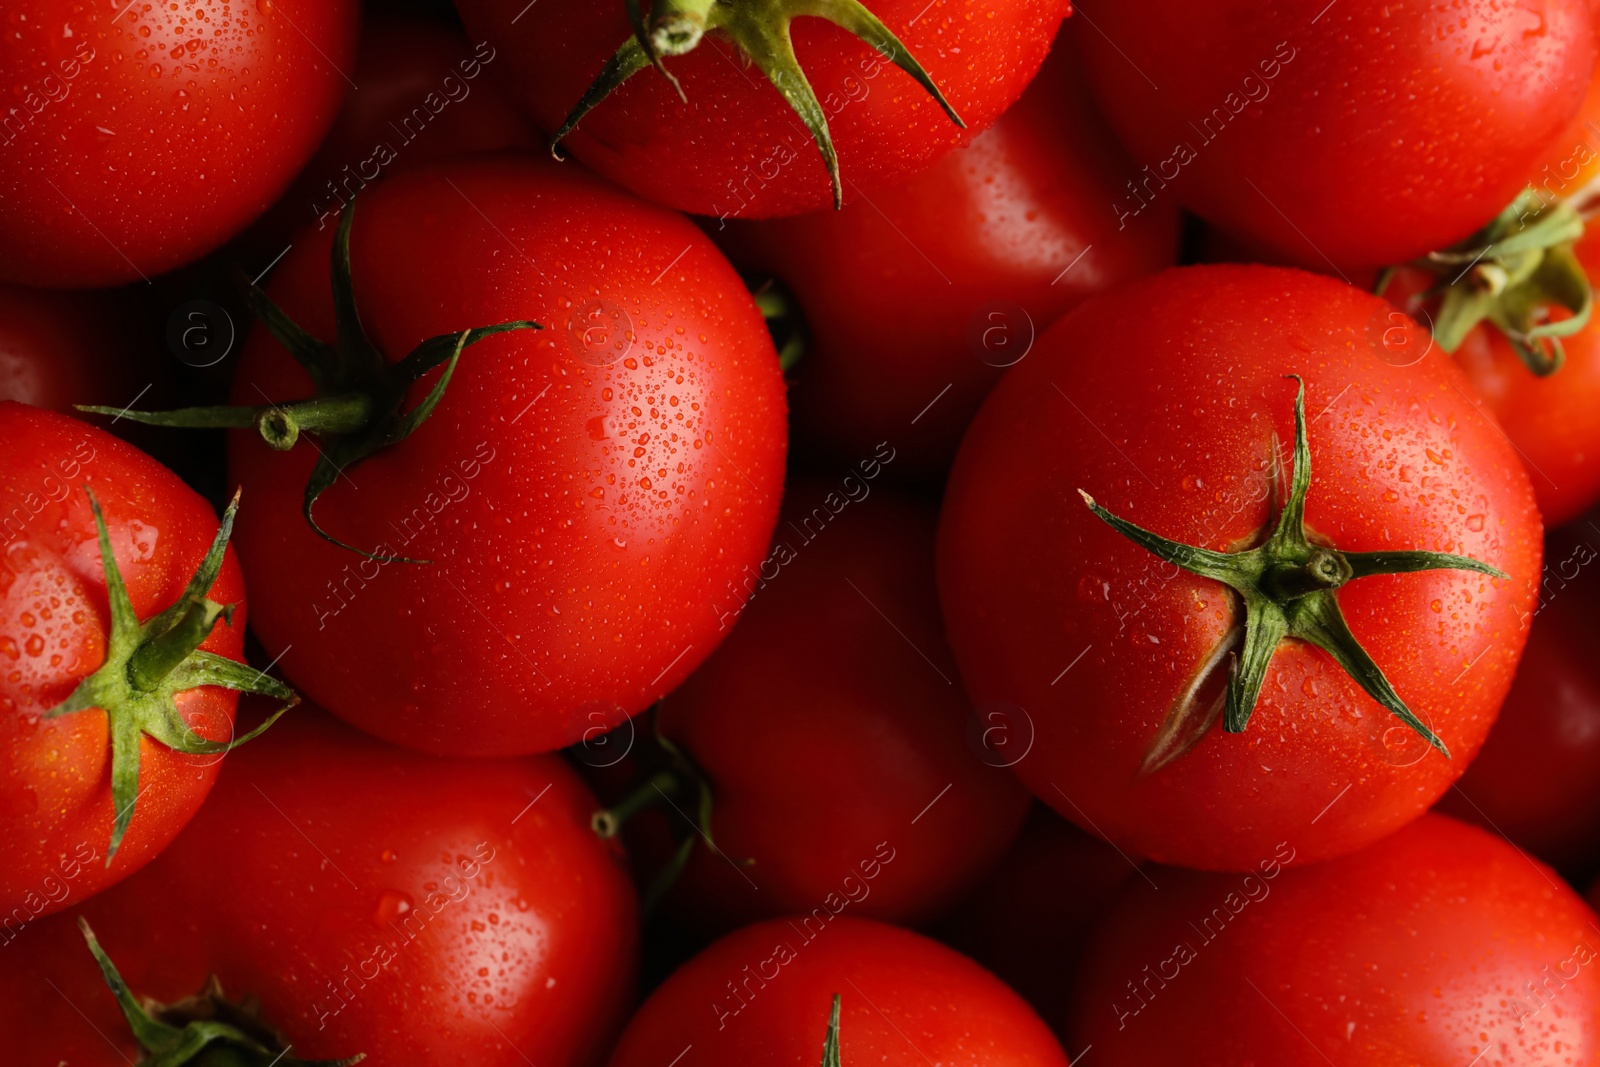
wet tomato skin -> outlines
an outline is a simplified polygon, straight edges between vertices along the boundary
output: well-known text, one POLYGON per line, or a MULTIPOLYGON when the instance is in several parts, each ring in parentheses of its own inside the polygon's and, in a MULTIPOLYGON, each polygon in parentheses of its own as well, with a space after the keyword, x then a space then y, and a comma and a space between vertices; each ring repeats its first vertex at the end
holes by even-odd
MULTIPOLYGON (((726 586, 764 557, 782 486, 786 417, 780 372, 765 324, 731 267, 691 223, 547 159, 502 156, 420 167, 375 186, 357 202, 352 241, 354 296, 369 334, 392 361, 431 335, 528 318, 546 328, 494 336, 467 349, 438 408, 412 436, 347 472, 316 505, 322 527, 348 543, 432 562, 379 564, 319 539, 297 516, 316 451, 306 443, 281 454, 242 430, 230 446, 231 471, 256 503, 238 530, 240 550, 268 590, 253 619, 262 642, 290 678, 336 715, 392 742, 440 754, 492 755, 554 750, 638 712, 675 687, 721 640, 718 603, 726 586)), ((289 315, 319 337, 334 335, 327 263, 332 226, 299 243, 279 267, 269 290, 289 315)), ((235 381, 236 403, 311 396, 307 375, 275 341, 259 331, 247 342, 235 381)))
MULTIPOLYGON (((147 736, 140 741, 140 791, 130 826, 109 868, 105 860, 113 825, 110 742, 105 711, 88 709, 48 720, 43 717, 104 662, 110 608, 86 486, 93 489, 104 511, 115 557, 137 617, 146 620, 178 601, 218 530, 212 507, 156 461, 109 434, 69 417, 8 401, 0 403, 0 514, 7 547, 0 568, 0 856, 0 915, 8 916, 0 942, 7 942, 35 918, 74 905, 137 871, 162 850, 194 815, 210 791, 223 756, 179 754, 147 736)), ((175 706, 194 732, 209 740, 227 741, 233 734, 238 695, 218 686, 178 693, 175 706)), ((231 623, 219 623, 200 648, 241 661, 246 613, 244 583, 231 547, 210 596, 220 603, 238 604, 231 623)))
POLYGON ((589 831, 594 799, 564 762, 549 756, 515 760, 440 760, 384 745, 305 705, 234 755, 197 820, 154 865, 116 889, 24 931, 8 948, 0 1020, 24 1063, 60 1059, 90 1067, 124 1065, 137 1051, 75 923, 84 916, 134 992, 167 1004, 198 992, 213 973, 231 1000, 259 997, 261 1016, 308 1059, 367 1053, 368 1061, 434 1067, 511 1067, 533 1061, 590 1067, 600 1061, 631 1000, 636 937, 636 902, 617 849, 589 831))
POLYGON ((1432 813, 1366 849, 1326 863, 1308 864, 1295 847, 1303 835, 1292 833, 1245 875, 1153 868, 1149 873, 1157 888, 1133 878, 1099 930, 1080 982, 1073 1041, 1115 1067, 1164 1062, 1176 1056, 1197 1067, 1244 1064, 1355 1067, 1481 1062, 1532 1067, 1592 1062, 1600 1052, 1600 993, 1590 976, 1600 957, 1595 914, 1559 876, 1486 831, 1432 813))
POLYGON ((969 690, 980 708, 1005 704, 1038 732, 1034 750, 1014 768, 1041 800, 1132 853, 1200 868, 1245 869, 1293 828, 1303 857, 1324 858, 1360 848, 1418 816, 1463 772, 1489 731, 1518 661, 1540 571, 1540 523, 1526 476, 1503 434, 1480 412, 1460 371, 1428 345, 1413 323, 1393 349, 1385 340, 1389 304, 1331 279, 1279 268, 1211 266, 1169 271, 1089 301, 1053 327, 985 403, 956 460, 941 519, 940 581, 947 628, 969 690), (1313 476, 1305 513, 1309 533, 1347 551, 1412 548, 1469 555, 1506 571, 1509 581, 1457 570, 1378 576, 1352 581, 1336 594, 1351 630, 1415 713, 1444 739, 1454 759, 1433 753, 1319 650, 1294 640, 1278 645, 1252 718, 1241 735, 1212 728, 1187 755, 1150 774, 1139 770, 1162 722, 1240 617, 1231 590, 1160 561, 1093 517, 1078 494, 1087 490, 1110 511, 1166 537, 1219 551, 1246 547, 1268 521, 1273 449, 1293 441, 1294 384, 1284 374, 1304 378, 1313 476))

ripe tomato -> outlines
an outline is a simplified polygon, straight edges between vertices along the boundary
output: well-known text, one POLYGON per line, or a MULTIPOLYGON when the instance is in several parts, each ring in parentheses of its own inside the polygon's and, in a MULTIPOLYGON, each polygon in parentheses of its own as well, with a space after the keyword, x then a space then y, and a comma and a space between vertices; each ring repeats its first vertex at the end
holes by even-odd
POLYGON ((1093 4, 1082 11, 1102 32, 1085 37, 1085 65, 1102 107, 1144 169, 1127 177, 1133 186, 1112 210, 1132 215, 1151 203, 1174 197, 1204 217, 1320 269, 1371 266, 1400 262, 1452 244, 1484 225, 1513 199, 1562 135, 1583 101, 1596 54, 1589 0, 1550 0, 1533 9, 1511 4, 1452 5, 1388 0, 1347 0, 1333 5, 1263 4, 1241 0, 1207 5, 1161 0, 1153 4, 1093 4))
POLYGON ((533 145, 533 133, 503 95, 483 74, 500 56, 485 42, 469 42, 459 30, 438 20, 413 15, 369 14, 363 22, 359 54, 352 77, 361 91, 349 93, 320 148, 277 203, 251 231, 253 243, 263 248, 264 263, 281 251, 301 227, 312 224, 329 229, 336 224, 340 205, 378 177, 424 163, 475 153, 533 145))
POLYGON ((91 403, 122 406, 133 401, 147 382, 135 382, 134 362, 123 335, 127 326, 113 295, 40 290, 0 284, 0 400, 12 400, 51 410, 70 411, 74 403, 91 403))
POLYGON ((1597 579, 1586 568, 1600 556, 1592 530, 1581 526, 1573 532, 1553 535, 1547 547, 1547 564, 1527 647, 1497 722, 1481 752, 1455 787, 1440 800, 1441 809, 1456 817, 1481 824, 1563 870, 1587 869, 1600 855, 1600 798, 1593 786, 1600 773, 1600 679, 1594 668, 1594 651, 1600 630, 1593 616, 1597 579))
MULTIPOLYGON (((759 918, 803 912, 827 899, 849 899, 853 916, 910 922, 934 918, 1000 858, 1026 816, 1029 794, 968 739, 970 711, 938 621, 933 558, 935 515, 925 508, 876 488, 871 479, 891 466, 874 460, 838 483, 809 478, 792 486, 768 561, 744 575, 755 595, 741 616, 739 595, 722 592, 725 625, 738 624, 716 654, 662 704, 658 729, 705 777, 713 803, 708 829, 718 851, 696 846, 668 901, 697 927, 725 930, 759 918)), ((673 803, 692 813, 695 794, 687 782, 673 803)))
MULTIPOLYGON (((1559 369, 1545 376, 1536 375, 1524 363, 1503 333, 1486 323, 1474 327, 1452 354, 1516 449, 1529 474, 1544 520, 1554 527, 1576 518, 1600 499, 1600 320, 1593 320, 1561 341, 1565 357, 1559 369)), ((1577 243, 1573 252, 1590 277, 1600 277, 1600 232, 1593 232, 1577 243)), ((1405 291, 1424 284, 1411 272, 1385 293, 1410 310, 1405 291)))
MULTIPOLYGON (((1014 768, 1034 792, 1066 817, 1140 855, 1201 868, 1246 869, 1292 831, 1307 861, 1355 850, 1420 815, 1464 769, 1488 732, 1519 657, 1538 577, 1541 529, 1526 476, 1502 434, 1476 407, 1463 376, 1438 352, 1414 323, 1390 329, 1388 303, 1327 278, 1279 268, 1211 266, 1169 271, 1090 300, 1059 322, 991 395, 965 439, 946 493, 940 537, 940 588, 950 640, 974 700, 1037 731, 1032 753, 1014 768), (1272 522, 1299 498, 1309 539, 1292 548, 1307 569, 1263 570, 1242 601, 1221 582, 1172 565, 1105 523, 1122 521, 1213 553, 1291 551, 1272 522), (1283 375, 1302 376, 1309 452, 1289 473, 1296 386, 1283 375), (1401 562, 1411 550, 1452 554, 1454 561, 1401 562), (1079 492, 1100 494, 1110 509, 1088 510, 1079 492), (1429 752, 1424 730, 1454 757, 1429 752), (1511 578, 1471 573, 1488 563, 1511 578), (1226 706, 1229 731, 1210 730, 1226 706), (1103 355, 1137 351, 1134 362, 1103 355)), ((1215 573, 1263 557, 1222 556, 1215 573)), ((1183 549, 1195 567, 1218 557, 1183 549)))
POLYGON ((1269 849, 1245 875, 1153 870, 1159 893, 1135 878, 1099 932, 1080 984, 1074 1034, 1108 1067, 1180 1061, 1198 1067, 1266 1063, 1286 1067, 1371 1067, 1418 1064, 1544 1065, 1590 1063, 1600 1056, 1600 986, 1591 973, 1600 962, 1596 916, 1559 877, 1482 830, 1431 814, 1355 855, 1304 869, 1298 833, 1269 849))
POLYGON ((55 0, 8 0, 6 33, 0 36, 0 61, 8 96, 0 115, 0 197, 9 207, 0 216, 0 279, 59 287, 110 285, 150 277, 202 256, 244 227, 269 206, 309 157, 326 131, 348 86, 359 6, 351 0, 276 0, 269 4, 216 4, 194 0, 159 4, 77 5, 68 10, 55 0))
MULTIPOLYGON (((463 354, 434 413, 412 435, 353 467, 343 439, 326 435, 283 455, 242 431, 230 446, 230 470, 253 503, 238 531, 241 550, 259 581, 252 622, 268 652, 321 705, 370 733, 426 752, 485 755, 551 751, 647 707, 683 680, 722 640, 721 591, 762 560, 776 518, 785 458, 783 385, 766 325, 731 268, 691 223, 553 162, 505 157, 439 164, 398 175, 361 197, 350 245, 354 300, 377 351, 393 365, 424 340, 506 320, 537 320, 546 328, 490 337, 463 354), (324 541, 296 517, 314 471, 329 472, 316 515, 321 528, 366 556, 324 541)), ((327 232, 307 236, 278 266, 271 292, 285 314, 316 337, 336 337, 327 232)), ((313 394, 311 378, 274 337, 258 329, 242 352, 233 395, 239 405, 285 404, 313 394)))
MULTIPOLYGON (((365 1055, 375 1064, 452 1065, 592 1064, 603 1054, 631 1000, 636 934, 635 901, 616 848, 599 841, 587 827, 594 798, 557 758, 486 761, 439 760, 389 748, 304 707, 262 741, 238 752, 194 823, 146 872, 80 908, 133 992, 167 1003, 195 994, 214 973, 232 999, 259 998, 259 1014, 301 1058, 365 1055)), ((9 947, 0 1018, 14 1055, 27 1062, 123 1065, 138 1051, 72 920, 66 914, 40 923, 9 947)))
POLYGON ((903 929, 830 912, 819 905, 813 913, 753 925, 721 939, 674 973, 646 1002, 629 1025, 609 1062, 609 1067, 658 1067, 680 1056, 679 1067, 719 1067, 760 1063, 811 1064, 827 1038, 837 1043, 835 1064, 905 1063, 913 1059, 987 1067, 1065 1067, 1067 1058, 1040 1019, 1012 990, 970 960, 929 939, 903 929), (830 1003, 839 1008, 830 1023, 830 1003))
POLYGON ((216 777, 221 747, 234 738, 235 689, 256 689, 287 699, 288 692, 242 664, 245 589, 231 549, 220 555, 217 520, 209 505, 157 462, 118 439, 70 418, 5 401, 0 407, 0 518, 6 546, 0 572, 0 856, 0 942, 10 942, 36 918, 89 897, 147 864, 194 815, 216 777), (232 605, 231 618, 184 617, 193 593, 213 607, 232 605), (125 590, 111 593, 95 508, 103 513, 112 566, 125 590), (188 587, 197 570, 209 573, 211 581, 188 587), (166 622, 140 632, 136 623, 151 623, 159 614, 166 622))
POLYGON ((1134 169, 1095 112, 1077 74, 1075 50, 1065 34, 1033 85, 990 129, 881 201, 787 219, 732 224, 712 234, 742 270, 781 278, 798 298, 810 336, 792 395, 796 434, 847 460, 861 458, 887 437, 899 453, 896 470, 938 474, 947 469, 963 431, 1005 367, 1023 359, 1036 333, 1092 293, 1172 264, 1177 244, 1177 202, 1167 201, 1120 231, 1105 205, 1120 195, 1122 182, 1134 169))
MULTIPOLYGON (((861 39, 827 19, 844 5, 822 6, 787 2, 772 5, 724 4, 724 12, 750 20, 746 30, 770 27, 776 36, 765 43, 741 31, 738 43, 710 33, 693 51, 664 60, 685 96, 656 72, 644 70, 587 114, 561 143, 582 162, 639 194, 681 210, 724 217, 767 218, 818 209, 838 200, 800 109, 749 69, 752 52, 774 83, 799 96, 807 83, 815 95, 815 116, 830 133, 848 199, 869 199, 871 190, 910 178, 990 123, 1012 104, 1036 72, 1069 5, 1068 0, 1002 0, 981 10, 945 0, 870 0, 868 7, 891 33, 864 27, 861 39), (920 62, 966 128, 960 129, 934 98, 889 62, 894 36, 920 62), (794 22, 792 56, 782 56, 790 15, 822 15, 794 22)), ((520 0, 459 0, 458 7, 474 40, 485 40, 508 56, 491 73, 541 129, 556 132, 632 31, 624 3, 528 5, 520 0)), ((676 9, 712 6, 691 2, 676 9)))
POLYGON ((985 966, 1020 993, 1058 1034, 1066 1034, 1079 966, 1089 940, 1119 888, 1137 873, 1134 864, 1109 844, 1080 830, 1041 805, 1035 807, 1017 842, 987 879, 938 927, 939 938, 985 966))

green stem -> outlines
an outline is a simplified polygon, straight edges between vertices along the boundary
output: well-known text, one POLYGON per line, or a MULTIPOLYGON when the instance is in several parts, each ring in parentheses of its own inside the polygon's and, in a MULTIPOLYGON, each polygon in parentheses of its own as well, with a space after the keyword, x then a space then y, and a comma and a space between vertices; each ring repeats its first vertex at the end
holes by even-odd
POLYGON ((684 776, 672 768, 665 768, 656 772, 614 806, 595 812, 591 819, 591 826, 595 833, 606 839, 614 838, 628 821, 642 811, 655 807, 664 800, 682 795, 685 783, 684 776))
POLYGON ((262 408, 256 422, 257 430, 268 445, 279 451, 286 451, 293 447, 301 432, 342 434, 355 432, 366 427, 372 419, 376 404, 369 393, 349 393, 262 408))

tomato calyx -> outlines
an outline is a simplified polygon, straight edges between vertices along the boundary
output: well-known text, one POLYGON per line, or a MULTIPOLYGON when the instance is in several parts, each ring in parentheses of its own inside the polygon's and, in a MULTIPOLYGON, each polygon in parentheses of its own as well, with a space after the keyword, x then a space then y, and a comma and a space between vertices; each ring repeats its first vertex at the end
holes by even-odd
MULTIPOLYGON (((1298 375, 1287 375, 1298 383, 1295 405, 1295 436, 1291 490, 1269 535, 1253 548, 1224 553, 1171 541, 1112 514, 1080 489, 1084 501, 1096 516, 1130 540, 1168 562, 1231 587, 1244 601, 1242 648, 1231 653, 1223 719, 1226 732, 1243 732, 1254 709, 1273 655, 1284 639, 1301 640, 1322 649, 1373 699, 1405 723, 1448 759, 1446 744, 1408 708, 1373 659, 1350 632, 1335 592, 1347 582, 1369 576, 1446 569, 1466 570, 1505 580, 1508 576, 1499 569, 1469 557, 1425 551, 1346 552, 1310 540, 1304 523, 1304 505, 1311 483, 1311 463, 1304 409, 1305 387, 1298 375)), ((1188 752, 1214 721, 1216 708, 1202 709, 1197 700, 1199 686, 1192 686, 1163 726, 1146 756, 1141 771, 1152 773, 1188 752)), ((1242 640, 1236 630, 1224 643, 1242 640)))
POLYGON ((213 975, 200 994, 169 1005, 134 998, 85 919, 79 916, 78 925, 133 1034, 147 1054, 140 1061, 142 1067, 347 1067, 365 1059, 365 1053, 338 1060, 308 1061, 288 1056, 289 1046, 259 1018, 259 1005, 250 1000, 238 1005, 225 998, 219 980, 213 975))
POLYGON ((777 277, 767 277, 757 282, 746 280, 752 299, 764 318, 778 355, 780 369, 787 378, 804 356, 809 344, 809 332, 803 313, 791 290, 777 277))
POLYGON ((515 320, 426 339, 401 360, 391 363, 369 337, 361 321, 354 297, 349 246, 356 198, 352 197, 342 212, 330 256, 337 343, 329 345, 298 327, 254 282, 247 285, 247 299, 258 320, 310 375, 317 394, 310 399, 284 404, 206 407, 163 412, 139 412, 84 405, 79 410, 119 416, 154 425, 191 428, 254 428, 272 449, 291 450, 305 431, 319 437, 318 458, 305 489, 301 513, 314 532, 331 543, 379 562, 426 563, 430 561, 375 554, 342 541, 325 531, 314 518, 315 503, 341 476, 372 455, 403 441, 428 419, 443 397, 464 348, 488 337, 511 331, 543 328, 532 320, 515 320), (411 386, 440 365, 444 369, 425 398, 409 411, 404 408, 411 386))
MULTIPOLYGON (((1585 232, 1585 219, 1572 200, 1547 202, 1530 187, 1484 228, 1454 248, 1432 253, 1413 264, 1435 275, 1439 283, 1414 299, 1438 298, 1438 312, 1432 324, 1433 337, 1446 352, 1454 352, 1473 328, 1484 321, 1503 334, 1525 366, 1535 375, 1546 376, 1560 369, 1565 359, 1563 340, 1588 324, 1592 309, 1591 285, 1572 248, 1585 232), (1552 308, 1566 309, 1570 317, 1551 319, 1552 308)), ((1376 291, 1382 295, 1394 270, 1381 274, 1376 291)))
POLYGON ((95 522, 109 605, 110 626, 104 663, 81 681, 67 698, 44 714, 46 720, 98 707, 106 714, 112 754, 111 774, 114 821, 105 863, 109 867, 131 823, 139 794, 140 738, 147 735, 174 751, 195 755, 222 754, 260 735, 300 699, 284 684, 247 665, 198 648, 220 620, 230 623, 236 605, 218 603, 206 596, 219 575, 239 502, 237 492, 227 508, 213 542, 181 596, 173 605, 145 622, 138 621, 112 550, 102 510, 92 490, 85 487, 95 522), (253 731, 223 743, 199 737, 179 713, 174 698, 179 693, 205 686, 218 686, 238 692, 265 695, 285 703, 253 731))
POLYGON ((833 995, 829 1021, 826 1033, 821 1063, 821 1067, 842 1067, 839 1040, 841 997, 837 993, 833 995))
POLYGON ((900 40, 858 0, 654 0, 648 21, 643 16, 639 0, 625 0, 634 32, 609 59, 551 140, 551 151, 559 157, 558 145, 589 111, 635 74, 652 66, 670 82, 684 102, 688 99, 678 79, 667 71, 661 57, 682 55, 696 48, 707 33, 719 31, 729 37, 772 83, 812 135, 829 174, 835 209, 842 207, 842 180, 825 112, 794 53, 789 24, 799 15, 821 17, 858 37, 917 81, 960 129, 967 126, 925 70, 900 40))
POLYGON ((595 812, 591 818, 591 828, 602 840, 614 839, 630 819, 644 810, 666 805, 689 826, 690 832, 683 834, 672 857, 641 896, 641 911, 648 916, 681 874, 697 843, 702 840, 710 851, 738 865, 751 865, 754 859, 734 860, 722 851, 715 841, 712 828, 714 797, 710 780, 680 747, 660 733, 658 723, 654 738, 656 749, 653 757, 647 757, 648 776, 616 804, 595 812), (690 804, 694 812, 692 818, 680 805, 680 801, 690 804))

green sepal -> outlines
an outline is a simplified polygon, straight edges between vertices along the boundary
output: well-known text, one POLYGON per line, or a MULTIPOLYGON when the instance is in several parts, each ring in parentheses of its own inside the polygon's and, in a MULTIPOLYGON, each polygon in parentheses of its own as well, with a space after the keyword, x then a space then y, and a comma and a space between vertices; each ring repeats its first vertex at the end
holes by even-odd
POLYGON ((841 1001, 841 996, 837 993, 833 995, 829 1020, 825 1038, 821 1063, 821 1067, 842 1067, 839 1040, 841 1001))
POLYGON ((410 557, 381 555, 349 544, 320 527, 314 509, 322 494, 369 456, 403 442, 429 418, 443 398, 463 349, 498 333, 543 327, 532 320, 515 320, 426 339, 401 360, 390 363, 367 334, 357 309, 351 272, 350 242, 356 197, 352 197, 342 210, 330 254, 330 273, 338 343, 329 346, 302 330, 255 283, 247 283, 247 298, 259 321, 310 375, 316 396, 302 401, 235 407, 210 407, 161 412, 135 412, 83 405, 80 410, 117 415, 147 424, 191 428, 255 428, 268 445, 281 451, 293 448, 305 432, 318 437, 318 457, 303 493, 301 514, 312 530, 328 542, 378 562, 427 563, 410 557), (425 398, 409 411, 404 407, 412 385, 442 363, 446 367, 425 398))
MULTIPOLYGON (((1585 272, 1572 249, 1584 233, 1585 219, 1569 201, 1547 202, 1529 187, 1488 225, 1453 249, 1432 253, 1414 264, 1435 274, 1440 283, 1423 295, 1439 297, 1440 303, 1432 322, 1433 336, 1444 351, 1454 353, 1474 327, 1486 322, 1500 332, 1530 371, 1542 377, 1561 369, 1565 356, 1562 340, 1587 326, 1592 312, 1593 295, 1585 272), (1568 318, 1553 322, 1547 312, 1554 306, 1571 312, 1568 318)), ((1377 292, 1383 293, 1392 277, 1392 269, 1380 273, 1377 292)))
POLYGON ((342 1059, 309 1061, 289 1056, 287 1047, 245 1009, 223 1000, 220 987, 214 980, 200 997, 170 1008, 143 1003, 134 997, 85 919, 79 916, 78 925, 110 991, 116 999, 131 1032, 145 1053, 139 1067, 197 1067, 213 1060, 200 1058, 205 1050, 227 1049, 226 1062, 244 1067, 348 1067, 365 1059, 365 1053, 342 1059), (218 1016, 211 1018, 188 1018, 181 1027, 160 1018, 167 1013, 192 1015, 199 1009, 218 1016))
POLYGON ((94 517, 111 621, 103 664, 80 682, 68 697, 43 715, 47 720, 98 707, 106 714, 111 750, 113 826, 106 857, 109 868, 133 818, 138 797, 141 738, 147 735, 172 750, 189 754, 220 754, 257 736, 300 699, 290 689, 258 670, 199 649, 219 621, 230 620, 235 606, 211 601, 207 595, 219 575, 239 502, 237 493, 226 509, 215 538, 177 602, 142 624, 138 621, 114 555, 103 513, 94 492, 84 487, 94 517), (181 717, 175 701, 177 694, 208 685, 267 696, 285 703, 258 728, 225 743, 200 738, 181 717))
POLYGON ((810 16, 823 18, 868 44, 911 77, 939 104, 956 126, 967 126, 917 59, 891 30, 858 0, 655 0, 648 24, 639 9, 639 0, 625 0, 633 32, 609 58, 551 139, 550 150, 560 159, 559 142, 572 132, 584 116, 636 73, 654 65, 686 102, 687 97, 678 79, 667 72, 661 60, 663 54, 681 55, 697 46, 703 34, 717 30, 728 36, 771 82, 812 135, 828 172, 835 209, 843 204, 842 178, 825 112, 793 51, 790 26, 795 17, 810 16))
MULTIPOLYGON (((1277 517, 1250 548, 1228 553, 1198 548, 1157 535, 1111 513, 1079 490, 1091 512, 1120 534, 1164 560, 1200 576, 1224 583, 1239 593, 1244 611, 1242 648, 1231 657, 1223 720, 1226 731, 1236 733, 1246 729, 1277 647, 1286 639, 1302 640, 1323 650, 1371 697, 1449 758, 1448 748, 1407 706, 1349 629, 1339 607, 1336 590, 1349 581, 1378 574, 1399 574, 1442 569, 1464 570, 1506 580, 1506 573, 1471 557, 1422 551, 1344 552, 1309 538, 1304 522, 1304 509, 1312 478, 1303 382, 1297 375, 1287 375, 1298 383, 1295 401, 1295 443, 1291 486, 1277 517)), ((1202 683, 1215 665, 1215 653, 1167 716, 1143 762, 1142 773, 1152 773, 1186 753, 1216 719, 1216 708, 1199 706, 1202 683)), ((1241 640, 1236 627, 1222 640, 1226 646, 1241 640)))

